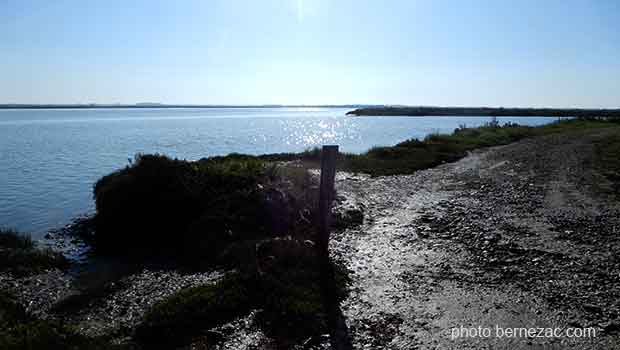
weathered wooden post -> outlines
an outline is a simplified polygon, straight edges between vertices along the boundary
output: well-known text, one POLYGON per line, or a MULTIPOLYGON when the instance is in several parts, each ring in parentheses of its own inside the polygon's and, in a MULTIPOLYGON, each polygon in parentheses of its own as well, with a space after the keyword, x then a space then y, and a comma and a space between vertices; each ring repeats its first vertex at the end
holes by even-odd
POLYGON ((317 242, 318 253, 321 260, 322 270, 322 282, 321 280, 324 301, 327 313, 327 318, 330 336, 330 343, 333 349, 338 350, 351 350, 352 347, 347 326, 341 311, 337 294, 337 290, 334 270, 329 258, 328 248, 330 232, 331 205, 335 192, 334 183, 335 185, 336 164, 338 149, 338 145, 325 145, 322 149, 319 206, 319 222, 317 242))
POLYGON ((319 208, 319 228, 317 240, 317 245, 320 254, 324 254, 327 258, 328 254, 329 231, 331 203, 335 192, 334 188, 336 168, 336 160, 338 152, 338 145, 326 145, 322 147, 320 187, 319 208))

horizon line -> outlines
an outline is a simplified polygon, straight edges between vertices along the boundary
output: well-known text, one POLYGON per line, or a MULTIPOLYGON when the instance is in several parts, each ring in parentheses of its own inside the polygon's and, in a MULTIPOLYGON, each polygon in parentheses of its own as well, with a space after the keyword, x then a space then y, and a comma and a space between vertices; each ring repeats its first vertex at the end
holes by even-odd
POLYGON ((32 103, 0 103, 0 109, 31 109, 78 108, 82 109, 95 108, 340 108, 445 108, 486 109, 537 109, 542 110, 546 109, 567 110, 620 110, 620 107, 542 107, 488 106, 455 106, 423 105, 389 104, 303 104, 176 104, 172 104, 152 102, 140 102, 136 103, 32 103))

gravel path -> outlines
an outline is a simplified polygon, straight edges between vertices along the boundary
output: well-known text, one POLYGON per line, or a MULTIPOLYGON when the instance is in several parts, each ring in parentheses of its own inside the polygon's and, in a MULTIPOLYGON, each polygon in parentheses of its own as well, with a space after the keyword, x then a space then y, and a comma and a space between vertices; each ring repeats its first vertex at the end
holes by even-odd
POLYGON ((337 184, 339 193, 365 210, 364 225, 335 234, 330 247, 333 255, 344 262, 353 272, 353 291, 342 307, 354 347, 360 349, 473 349, 486 348, 522 349, 550 348, 599 349, 619 348, 620 309, 619 202, 606 194, 606 180, 595 171, 592 163, 593 141, 620 131, 616 128, 529 139, 513 144, 476 152, 458 162, 404 176, 374 178, 338 173, 337 184), (496 326, 504 328, 594 327, 597 337, 585 338, 554 337, 550 338, 496 338, 496 326), (491 337, 452 337, 452 328, 490 327, 491 337))

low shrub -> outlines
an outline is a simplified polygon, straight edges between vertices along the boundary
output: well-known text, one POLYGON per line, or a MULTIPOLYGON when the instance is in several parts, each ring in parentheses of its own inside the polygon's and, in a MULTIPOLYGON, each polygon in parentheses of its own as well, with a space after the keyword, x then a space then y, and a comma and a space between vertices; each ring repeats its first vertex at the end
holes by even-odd
POLYGON ((512 123, 501 125, 496 120, 476 128, 468 128, 462 125, 451 134, 431 133, 422 140, 413 139, 402 142, 394 146, 375 147, 360 155, 348 154, 341 162, 339 169, 366 173, 376 176, 404 174, 408 174, 418 170, 425 169, 439 165, 443 163, 455 161, 465 156, 467 152, 479 148, 508 144, 528 137, 595 128, 607 127, 617 125, 611 121, 595 119, 561 119, 556 122, 535 127, 523 126, 512 123))
POLYGON ((28 250, 34 248, 34 243, 30 236, 25 234, 22 234, 15 230, 11 229, 4 228, 0 228, 0 247, 7 249, 19 249, 28 250))
POLYGON ((620 198, 620 156, 620 131, 603 139, 596 143, 595 148, 595 152, 596 156, 594 162, 598 171, 608 180, 614 195, 620 198))
POLYGON ((56 322, 36 319, 27 314, 23 307, 12 300, 10 296, 4 292, 0 292, 0 349, 7 350, 70 350, 91 349, 95 350, 114 349, 120 350, 129 348, 111 344, 107 339, 101 338, 90 338, 78 334, 70 328, 56 322))
POLYGON ((261 242, 257 247, 258 268, 260 273, 259 284, 260 288, 257 294, 259 306, 263 311, 260 315, 263 328, 268 334, 281 339, 287 338, 293 340, 300 339, 325 332, 327 328, 327 317, 324 305, 322 285, 323 272, 320 259, 314 246, 303 241, 286 238, 282 238, 261 242))
POLYGON ((0 271, 7 271, 18 276, 22 276, 41 272, 53 268, 62 268, 67 266, 68 262, 63 255, 48 248, 44 249, 37 248, 35 244, 29 236, 10 229, 0 229, 0 271))
POLYGON ((23 307, 14 302, 10 295, 4 291, 0 291, 0 324, 5 326, 9 326, 15 324, 16 322, 23 321, 27 319, 27 315, 23 307))
POLYGON ((308 178, 290 167, 269 164, 253 156, 235 154, 225 157, 205 158, 195 162, 175 159, 160 155, 139 155, 132 164, 101 179, 93 186, 96 205, 94 248, 101 253, 135 257, 150 256, 166 256, 192 263, 208 264, 217 263, 220 256, 232 243, 256 240, 266 237, 290 234, 297 229, 300 215, 313 209, 308 178))
POLYGON ((256 304, 254 290, 255 285, 246 277, 236 273, 231 273, 215 284, 184 289, 164 301, 158 303, 146 314, 142 323, 137 327, 135 337, 140 342, 150 348, 158 348, 167 349, 187 342, 201 331, 232 320, 248 312, 252 306, 256 304))
POLYGON ((301 160, 308 163, 312 164, 316 164, 320 163, 321 159, 321 148, 317 147, 314 147, 298 153, 284 153, 266 154, 258 156, 259 159, 267 161, 286 161, 301 160))
MULTIPOLYGON (((327 332, 327 319, 323 291, 321 266, 313 248, 300 241, 291 239, 270 239, 257 245, 258 272, 252 273, 231 272, 217 283, 183 290, 171 297, 155 305, 146 315, 136 331, 136 339, 150 348, 170 348, 188 343, 194 337, 209 329, 245 315, 254 309, 260 310, 257 316, 258 325, 263 331, 283 344, 290 346, 302 339, 327 332)), ((347 271, 340 267, 335 267, 333 287, 339 301, 346 297, 348 281, 347 271)))

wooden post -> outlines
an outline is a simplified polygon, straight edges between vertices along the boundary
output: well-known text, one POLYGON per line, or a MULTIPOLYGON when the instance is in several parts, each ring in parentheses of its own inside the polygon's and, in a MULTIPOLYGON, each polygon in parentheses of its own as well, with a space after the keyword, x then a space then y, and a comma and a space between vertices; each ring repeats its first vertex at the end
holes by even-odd
POLYGON ((335 192, 334 188, 336 168, 336 159, 338 152, 338 145, 327 145, 322 147, 321 168, 320 188, 319 207, 319 230, 317 240, 317 244, 320 254, 328 255, 329 229, 331 204, 335 192))
POLYGON ((352 350, 352 345, 350 339, 349 332, 343 315, 340 306, 335 283, 335 274, 329 259, 328 247, 330 231, 331 204, 335 193, 334 189, 336 169, 336 161, 338 153, 338 145, 330 145, 322 147, 320 189, 319 206, 319 227, 317 241, 317 246, 320 262, 321 260, 321 283, 325 308, 326 308, 328 325, 330 336, 330 343, 333 349, 338 350, 352 350))

